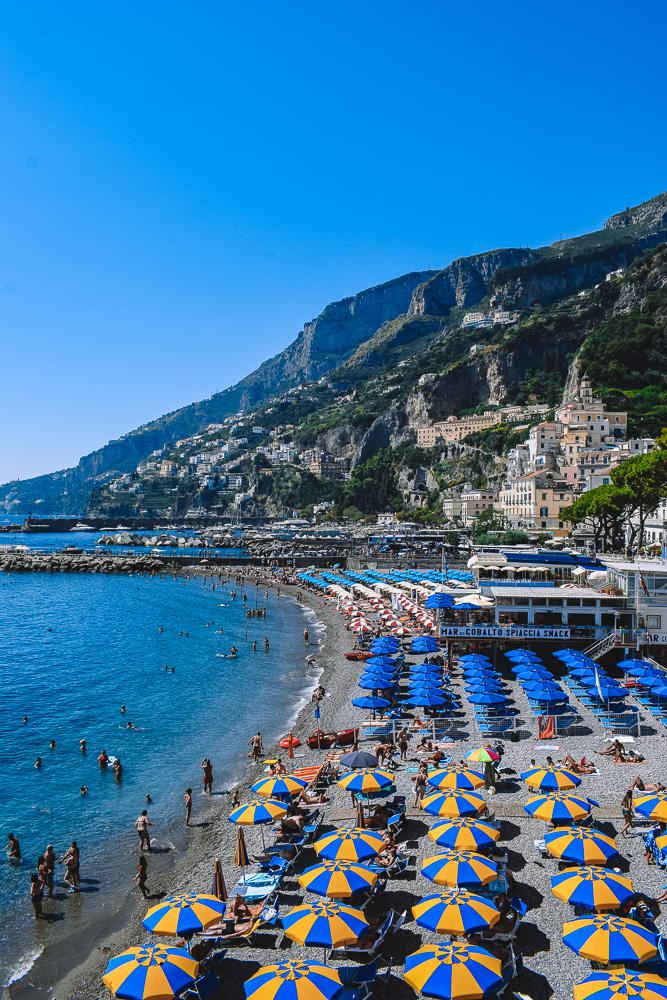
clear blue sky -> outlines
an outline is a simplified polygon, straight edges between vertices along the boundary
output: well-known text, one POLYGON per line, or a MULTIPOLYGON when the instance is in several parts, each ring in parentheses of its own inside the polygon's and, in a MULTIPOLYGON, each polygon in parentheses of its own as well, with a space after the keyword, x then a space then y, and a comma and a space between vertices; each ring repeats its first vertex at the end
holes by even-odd
POLYGON ((660 46, 667 29, 665 2, 491 3, 414 2, 256 3, 80 3, 35 2, 4 5, 0 73, 0 316, 2 347, 0 410, 0 481, 53 471, 151 418, 229 386, 286 345, 327 303, 410 270, 443 266, 456 257, 499 246, 546 243, 601 226, 608 215, 667 189, 666 79, 660 46))

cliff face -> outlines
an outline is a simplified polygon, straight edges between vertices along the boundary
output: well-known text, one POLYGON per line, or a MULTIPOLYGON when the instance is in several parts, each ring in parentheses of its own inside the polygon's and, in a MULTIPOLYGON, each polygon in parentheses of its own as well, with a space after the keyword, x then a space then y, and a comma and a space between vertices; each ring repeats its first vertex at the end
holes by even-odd
POLYGON ((663 229, 667 224, 667 193, 663 193, 633 208, 626 208, 624 211, 610 217, 605 224, 605 230, 626 228, 630 226, 641 225, 648 225, 663 229))
POLYGON ((453 306, 468 307, 480 301, 487 293, 491 279, 500 268, 524 266, 540 256, 535 251, 518 249, 500 249, 483 254, 457 260, 422 284, 415 289, 408 312, 408 316, 445 315, 453 306))

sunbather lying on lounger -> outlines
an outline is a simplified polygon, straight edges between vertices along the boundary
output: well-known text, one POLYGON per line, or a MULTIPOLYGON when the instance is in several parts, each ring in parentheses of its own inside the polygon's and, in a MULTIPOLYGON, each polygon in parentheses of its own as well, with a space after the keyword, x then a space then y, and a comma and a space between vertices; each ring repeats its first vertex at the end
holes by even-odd
POLYGON ((588 760, 585 756, 580 761, 576 761, 572 756, 572 755, 566 752, 561 762, 562 765, 567 767, 576 774, 587 774, 594 773, 597 769, 593 762, 588 760))
POLYGON ((358 941, 355 947, 366 950, 372 948, 378 938, 378 930, 386 918, 386 915, 370 917, 368 923, 368 930, 358 938, 358 941))
POLYGON ((658 782, 652 782, 644 783, 638 774, 634 778, 629 790, 631 792, 636 788, 643 793, 656 793, 665 791, 665 786, 658 782))
POLYGON ((297 803, 298 806, 312 806, 310 805, 325 803, 329 801, 328 797, 324 793, 319 797, 313 796, 309 796, 304 789, 300 794, 297 803))
POLYGON ((382 829, 386 828, 391 814, 388 809, 384 804, 377 804, 366 820, 366 826, 371 829, 382 829))

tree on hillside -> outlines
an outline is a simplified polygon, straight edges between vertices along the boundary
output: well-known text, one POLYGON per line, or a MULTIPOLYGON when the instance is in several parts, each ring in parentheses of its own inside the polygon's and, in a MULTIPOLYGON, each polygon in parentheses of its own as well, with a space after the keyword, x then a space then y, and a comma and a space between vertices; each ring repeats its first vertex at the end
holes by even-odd
POLYGON ((590 523, 594 537, 596 550, 601 547, 603 551, 615 547, 622 536, 623 527, 632 509, 633 497, 630 490, 613 485, 596 487, 584 493, 570 506, 562 509, 561 516, 564 521, 574 525, 590 523))
POLYGON ((632 498, 632 510, 630 516, 637 516, 638 526, 632 526, 630 545, 637 544, 640 549, 643 545, 645 519, 656 511, 661 501, 667 497, 667 450, 660 448, 655 452, 630 459, 613 469, 611 473, 611 478, 615 486, 630 491, 632 498))
POLYGON ((390 450, 385 448, 380 450, 376 456, 356 466, 345 486, 345 506, 354 506, 360 511, 366 514, 391 510, 400 510, 402 506, 402 498, 399 490, 397 477, 390 450))

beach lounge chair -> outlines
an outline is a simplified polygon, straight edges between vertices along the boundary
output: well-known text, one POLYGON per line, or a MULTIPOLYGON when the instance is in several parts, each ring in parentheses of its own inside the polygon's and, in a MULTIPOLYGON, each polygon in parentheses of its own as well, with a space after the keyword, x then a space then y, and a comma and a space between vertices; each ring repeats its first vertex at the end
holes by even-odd
POLYGON ((214 970, 196 980, 192 987, 184 991, 180 996, 185 997, 195 997, 204 1000, 214 995, 220 988, 220 982, 217 974, 214 970))
POLYGON ((408 859, 397 856, 390 866, 386 868, 382 866, 378 865, 371 861, 366 863, 367 867, 372 871, 380 875, 384 875, 388 878, 395 878, 408 868, 408 859))
POLYGON ((345 989, 339 996, 339 1000, 366 1000, 370 995, 374 984, 380 982, 385 988, 391 975, 391 962, 382 974, 378 974, 376 959, 373 962, 359 966, 345 966, 338 969, 339 975, 345 989))
POLYGON ((351 957, 372 957, 381 946, 387 936, 400 928, 406 919, 407 913, 398 914, 395 910, 390 910, 385 919, 376 932, 377 936, 365 949, 354 945, 332 950, 332 954, 338 954, 342 952, 351 957))
POLYGON ((241 894, 248 903, 251 901, 268 900, 277 890, 283 877, 282 872, 259 872, 243 875, 236 887, 229 894, 232 899, 240 887, 245 891, 241 894))

